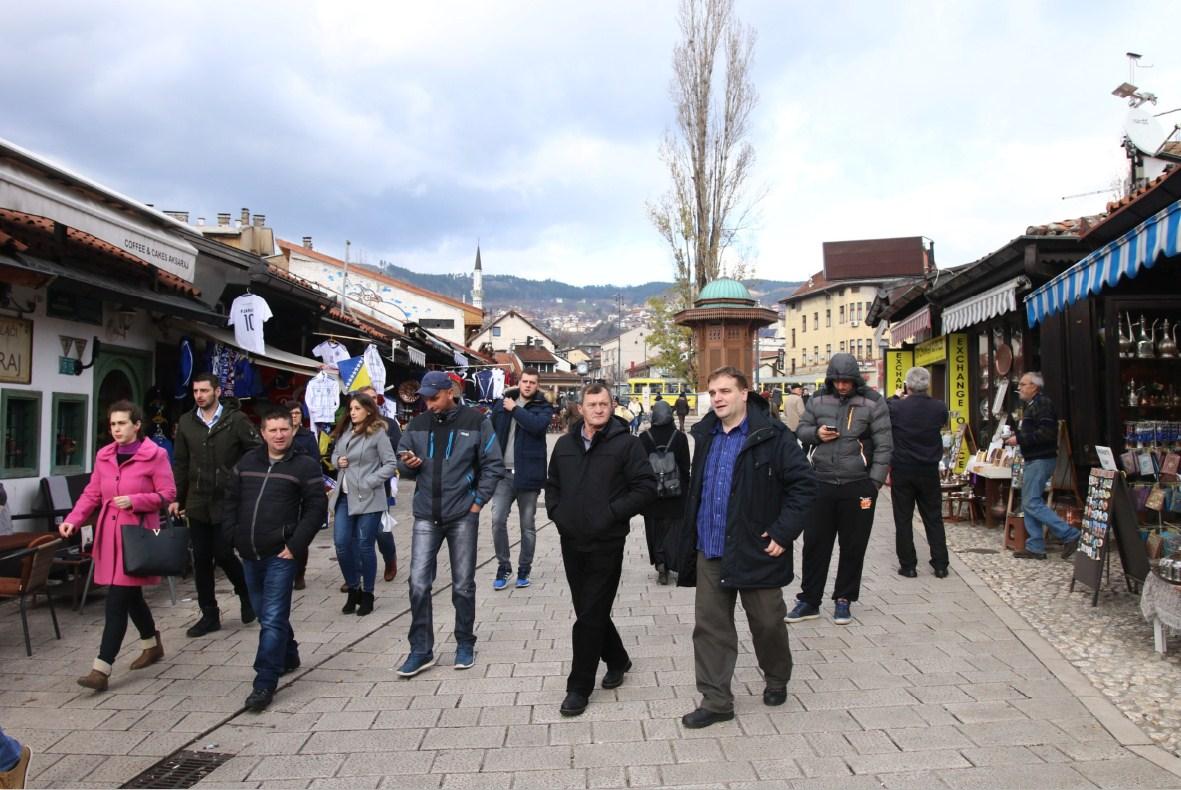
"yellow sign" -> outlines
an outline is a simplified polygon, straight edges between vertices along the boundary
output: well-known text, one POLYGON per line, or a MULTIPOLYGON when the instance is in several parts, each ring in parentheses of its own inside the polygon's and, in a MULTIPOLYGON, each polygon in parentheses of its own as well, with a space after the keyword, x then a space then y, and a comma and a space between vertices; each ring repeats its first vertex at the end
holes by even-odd
POLYGON ((27 319, 3 317, 0 320, 0 382, 15 384, 29 384, 31 380, 33 322, 27 319))
POLYGON ((914 353, 909 350, 887 350, 884 357, 885 361, 886 392, 884 394, 888 397, 901 390, 905 383, 905 377, 908 370, 914 366, 914 353))
MULTIPOLYGON (((970 360, 968 336, 964 334, 953 334, 948 336, 948 383, 947 392, 950 417, 950 429, 954 434, 969 424, 971 415, 969 364, 970 360)), ((955 466, 955 471, 960 474, 966 466, 969 452, 967 442, 962 442, 960 454, 955 466)))
POLYGON ((947 357, 946 340, 945 336, 941 336, 917 345, 914 350, 914 362, 916 366, 924 367, 945 361, 947 357))

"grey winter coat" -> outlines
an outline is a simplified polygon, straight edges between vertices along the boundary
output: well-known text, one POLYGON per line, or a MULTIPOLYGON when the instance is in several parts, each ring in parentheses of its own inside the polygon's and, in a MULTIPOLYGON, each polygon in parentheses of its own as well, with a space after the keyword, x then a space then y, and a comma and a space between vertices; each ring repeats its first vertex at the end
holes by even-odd
POLYGON ((332 453, 332 465, 338 468, 340 456, 348 456, 348 468, 339 471, 337 492, 338 498, 347 479, 348 512, 350 516, 369 513, 383 512, 387 509, 386 482, 394 475, 397 468, 397 459, 384 425, 380 430, 366 434, 354 434, 351 425, 338 439, 332 453))
POLYGON ((852 355, 840 353, 833 355, 829 364, 824 387, 809 399, 796 432, 802 442, 816 446, 811 458, 819 482, 839 485, 869 478, 879 487, 884 484, 889 468, 893 445, 891 423, 887 402, 879 393, 869 388, 861 377, 858 363, 852 355), (836 378, 852 379, 856 386, 849 396, 841 397, 835 390, 836 378), (818 428, 824 425, 835 427, 841 435, 835 440, 823 443, 818 436, 818 428))

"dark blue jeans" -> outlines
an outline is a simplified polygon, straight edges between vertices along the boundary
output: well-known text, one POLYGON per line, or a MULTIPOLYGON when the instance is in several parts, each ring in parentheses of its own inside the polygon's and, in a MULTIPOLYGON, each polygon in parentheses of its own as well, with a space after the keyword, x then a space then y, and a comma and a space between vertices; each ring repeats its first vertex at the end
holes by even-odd
POLYGON ((299 659, 298 647, 290 621, 293 581, 299 565, 295 560, 281 559, 278 555, 259 560, 243 559, 243 568, 250 599, 261 626, 258 649, 254 665, 256 676, 253 688, 274 690, 285 667, 299 659))
POLYGON ((381 530, 381 512, 348 515, 346 496, 342 495, 337 502, 334 520, 334 540, 338 561, 345 581, 351 589, 361 588, 366 592, 373 592, 377 568, 375 543, 381 530))
POLYGON ((0 727, 0 771, 6 772, 14 768, 19 761, 21 755, 22 747, 20 743, 15 739, 5 734, 0 727))
POLYGON ((478 514, 470 513, 458 520, 437 526, 427 520, 415 519, 412 530, 410 593, 412 620, 409 638, 412 653, 424 655, 432 653, 434 641, 432 600, 431 591, 437 573, 437 555, 443 541, 447 540, 452 578, 452 600, 456 617, 455 638, 457 645, 474 645, 475 597, 476 588, 474 579, 477 535, 479 518, 478 514))

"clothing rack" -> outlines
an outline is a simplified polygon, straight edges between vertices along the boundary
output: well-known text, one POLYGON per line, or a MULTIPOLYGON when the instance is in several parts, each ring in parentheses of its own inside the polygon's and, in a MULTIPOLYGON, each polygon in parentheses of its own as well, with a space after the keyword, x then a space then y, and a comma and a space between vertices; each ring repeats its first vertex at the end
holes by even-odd
POLYGON ((317 332, 313 332, 312 335, 325 337, 330 339, 341 340, 352 340, 376 344, 380 342, 372 338, 368 338, 359 336, 349 336, 330 333, 317 332))

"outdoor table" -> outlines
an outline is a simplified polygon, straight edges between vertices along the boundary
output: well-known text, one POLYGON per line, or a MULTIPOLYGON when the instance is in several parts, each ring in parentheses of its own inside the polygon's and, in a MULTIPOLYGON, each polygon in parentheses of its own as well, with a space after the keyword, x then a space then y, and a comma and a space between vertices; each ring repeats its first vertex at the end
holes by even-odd
POLYGON ((970 462, 966 470, 978 478, 984 479, 984 507, 985 523, 987 527, 994 528, 998 526, 994 512, 995 506, 1000 505, 1003 510, 1006 506, 1006 495, 1008 484, 1012 477, 1012 467, 970 462))
POLYGON ((1167 653, 1167 628, 1181 632, 1181 586, 1169 582, 1161 578, 1154 572, 1149 572, 1142 589, 1140 607, 1145 620, 1153 623, 1155 650, 1163 656, 1167 653))

